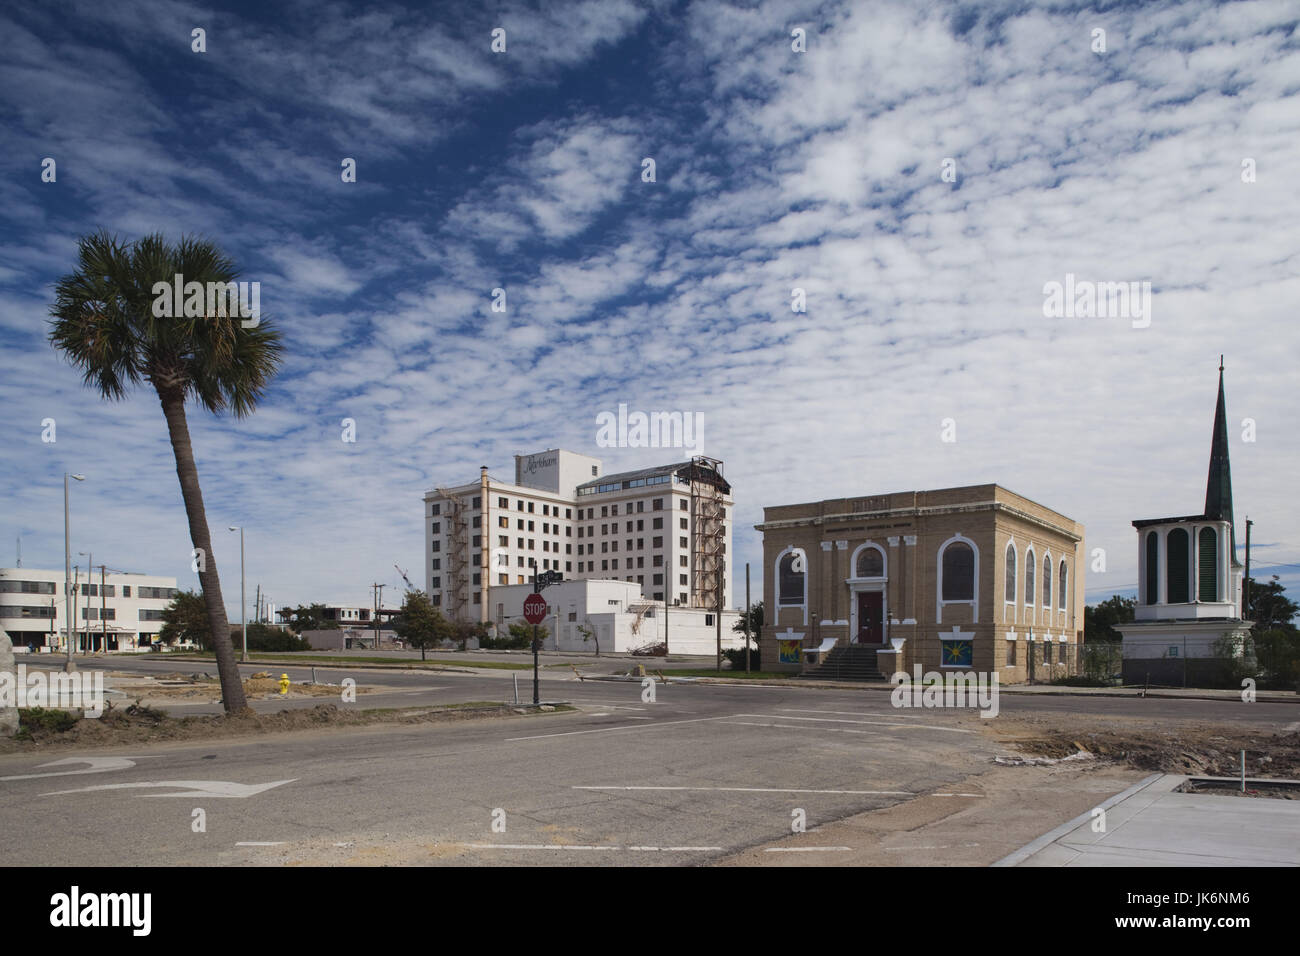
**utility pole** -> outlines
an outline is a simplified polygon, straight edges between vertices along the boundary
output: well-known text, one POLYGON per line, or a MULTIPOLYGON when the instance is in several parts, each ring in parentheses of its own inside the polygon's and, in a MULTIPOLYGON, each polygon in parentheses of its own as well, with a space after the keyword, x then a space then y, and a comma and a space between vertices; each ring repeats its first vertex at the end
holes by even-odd
POLYGON ((1241 614, 1242 620, 1247 619, 1250 607, 1249 600, 1250 576, 1250 546, 1252 521, 1247 517, 1246 524, 1246 531, 1245 550, 1246 554, 1243 587, 1243 597, 1241 614))
POLYGON ((716 670, 720 673, 722 652, 721 643, 722 639, 721 628, 721 617, 723 606, 723 581, 722 564, 719 560, 716 574, 717 580, 717 594, 715 615, 716 635, 716 670))
POLYGON ((102 645, 101 649, 106 655, 108 651, 107 640, 106 607, 106 589, 105 585, 106 571, 106 566, 101 564, 101 582, 100 586, 101 606, 101 637, 102 645))
POLYGON ((375 582, 372 585, 375 596, 374 627, 374 649, 378 651, 380 639, 379 612, 382 605, 382 590, 386 585, 375 582))
POLYGON ((260 582, 256 585, 255 596, 254 624, 261 623, 261 599, 260 582))

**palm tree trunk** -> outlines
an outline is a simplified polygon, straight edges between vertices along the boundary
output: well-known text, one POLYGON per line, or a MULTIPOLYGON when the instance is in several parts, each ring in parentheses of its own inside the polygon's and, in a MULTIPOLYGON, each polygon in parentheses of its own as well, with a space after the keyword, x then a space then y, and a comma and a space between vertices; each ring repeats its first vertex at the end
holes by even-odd
POLYGON ((179 389, 156 385, 166 419, 193 545, 203 556, 199 577, 208 619, 211 643, 215 653, 225 710, 229 715, 245 710, 247 706, 241 679, 235 659, 201 490, 184 409, 184 393, 179 389))

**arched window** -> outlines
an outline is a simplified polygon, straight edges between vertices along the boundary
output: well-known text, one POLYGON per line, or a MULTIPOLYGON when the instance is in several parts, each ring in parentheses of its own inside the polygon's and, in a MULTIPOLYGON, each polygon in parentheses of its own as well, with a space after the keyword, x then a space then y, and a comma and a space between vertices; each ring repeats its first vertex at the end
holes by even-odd
POLYGON ((1017 553, 1013 542, 1008 542, 1005 559, 1005 601, 1010 602, 1015 602, 1016 582, 1016 569, 1017 553))
POLYGON ((885 563, 883 554, 880 550, 872 546, 866 546, 858 553, 855 571, 855 576, 859 578, 876 578, 885 576, 885 563))
POLYGON ((1030 607, 1034 606, 1035 600, 1035 562, 1032 548, 1027 550, 1027 558, 1025 568, 1024 602, 1026 606, 1030 607))
POLYGON ((1068 568, 1065 559, 1061 559, 1059 567, 1059 580, 1057 601, 1059 610, 1065 611, 1067 605, 1068 568))
POLYGON ((796 606, 804 604, 806 561, 802 552, 791 552, 784 555, 778 563, 778 604, 788 606, 792 605, 796 606))
POLYGON ((1217 601, 1218 567, 1217 551, 1218 535, 1214 527, 1204 527, 1199 531, 1198 600, 1208 602, 1217 601))
POLYGON ((1044 609, 1050 611, 1052 604, 1052 596, 1051 592, 1052 580, 1052 565, 1050 554, 1044 556, 1043 569, 1043 601, 1042 605, 1044 609))
POLYGON ((947 545, 942 554, 941 563, 942 584, 941 599, 945 601, 973 601, 975 587, 974 576, 975 556, 971 546, 961 541, 956 541, 947 545))
POLYGON ((1151 531, 1146 534, 1145 544, 1146 586, 1145 604, 1152 605, 1158 603, 1159 596, 1158 559, 1158 553, 1159 545, 1157 532, 1151 531))
POLYGON ((1190 599, 1190 546, 1188 532, 1183 528, 1176 528, 1169 532, 1167 539, 1167 603, 1188 603, 1190 599))

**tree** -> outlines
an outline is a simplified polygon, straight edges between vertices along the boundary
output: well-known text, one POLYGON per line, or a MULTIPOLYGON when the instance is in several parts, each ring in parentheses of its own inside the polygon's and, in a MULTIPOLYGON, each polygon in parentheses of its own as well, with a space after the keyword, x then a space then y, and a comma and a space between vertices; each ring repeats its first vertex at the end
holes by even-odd
POLYGON ((210 242, 185 236, 173 244, 157 233, 127 245, 104 232, 79 239, 77 269, 57 281, 48 340, 83 372, 83 381, 108 401, 123 400, 132 388, 146 383, 160 400, 176 465, 227 714, 246 709, 245 695, 228 634, 228 623, 184 406, 189 399, 214 415, 229 410, 237 419, 250 415, 280 365, 282 349, 280 333, 260 315, 252 325, 238 315, 218 315, 217 296, 189 297, 169 310, 175 318, 155 315, 155 283, 171 285, 178 274, 186 284, 197 282, 212 290, 210 283, 234 284, 239 274, 232 261, 210 242))
POLYGON ((408 590, 405 595, 404 602, 393 624, 394 631, 408 644, 421 650, 422 660, 426 659, 426 649, 450 638, 454 631, 451 624, 431 602, 427 594, 421 590, 408 590))
POLYGON ((1249 589, 1247 619, 1253 622, 1252 630, 1256 635, 1270 630, 1297 631, 1292 620, 1300 611, 1300 607, 1284 595, 1285 589, 1277 575, 1273 575, 1271 581, 1264 584, 1249 578, 1245 580, 1249 589))
POLYGON ((584 643, 589 640, 593 640, 595 644, 595 656, 599 658, 600 654, 599 637, 598 629, 591 625, 588 617, 583 625, 577 625, 576 629, 582 636, 584 643))
MULTIPOLYGON (((748 614, 749 622, 748 632, 752 640, 758 640, 764 621, 764 609, 763 600, 750 605, 748 614)), ((733 632, 740 634, 745 634, 746 614, 742 613, 740 618, 733 625, 733 632)))
POLYGON ((288 626, 290 630, 299 635, 308 630, 328 630, 339 629, 338 623, 325 617, 325 605, 317 603, 285 608, 284 613, 289 619, 288 626))
POLYGON ((202 647, 209 647, 210 624, 205 603, 201 594, 190 590, 179 590, 171 602, 162 612, 163 625, 159 634, 159 639, 169 645, 178 641, 194 643, 202 647))
MULTIPOLYGON (((756 650, 759 646, 759 640, 764 621, 764 607, 762 600, 751 605, 747 613, 742 613, 740 619, 733 624, 733 631, 748 636, 743 650, 746 672, 750 669, 751 662, 750 647, 751 642, 756 650)), ((735 668, 737 659, 732 659, 735 668)))
POLYGON ((1096 605, 1086 606, 1084 610, 1084 643, 1099 641, 1118 642, 1122 640, 1122 634, 1113 625, 1132 622, 1135 618, 1136 598, 1127 598, 1116 595, 1096 605))

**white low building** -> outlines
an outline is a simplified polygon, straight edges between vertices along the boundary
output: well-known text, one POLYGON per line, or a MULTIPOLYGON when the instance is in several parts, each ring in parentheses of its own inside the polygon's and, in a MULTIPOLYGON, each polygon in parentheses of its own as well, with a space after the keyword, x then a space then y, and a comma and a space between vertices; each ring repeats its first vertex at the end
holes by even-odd
MULTIPOLYGON (((669 652, 676 655, 715 655, 718 635, 715 611, 696 607, 664 606, 664 602, 645 599, 637 583, 617 580, 587 579, 562 582, 541 592, 549 607, 548 617, 540 627, 545 633, 543 647, 547 650, 596 652, 598 644, 601 653, 623 653, 667 642, 669 652)), ((532 591, 531 584, 498 586, 492 589, 491 623, 503 635, 511 624, 526 624, 522 606, 532 591)), ((744 638, 732 630, 741 617, 738 611, 721 612, 722 648, 742 648, 744 638)))
MULTIPOLYGON (((162 613, 177 593, 177 580, 173 577, 116 572, 93 573, 90 577, 81 569, 73 586, 74 648, 115 652, 147 651, 157 639, 162 627, 162 613)), ((27 568, 0 568, 0 626, 8 633, 17 652, 49 653, 67 648, 67 590, 64 570, 46 570, 27 568)))

